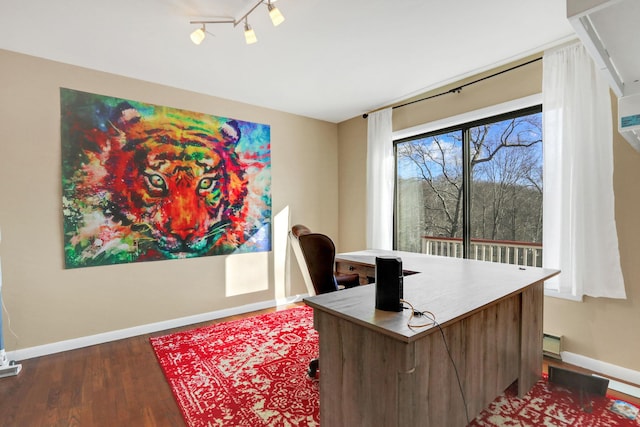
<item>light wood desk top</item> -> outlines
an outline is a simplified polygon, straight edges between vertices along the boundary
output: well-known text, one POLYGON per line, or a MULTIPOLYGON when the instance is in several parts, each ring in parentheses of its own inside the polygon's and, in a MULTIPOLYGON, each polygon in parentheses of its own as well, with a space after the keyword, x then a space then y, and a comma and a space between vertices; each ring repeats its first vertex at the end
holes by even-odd
MULTIPOLYGON (((416 310, 432 312, 440 325, 444 327, 515 294, 532 285, 544 281, 560 272, 556 270, 427 255, 398 251, 367 250, 355 252, 337 254, 336 259, 360 264, 375 265, 375 256, 397 256, 401 258, 403 270, 418 272, 404 277, 403 292, 403 299, 412 304, 416 310)), ((310 307, 328 312, 402 341, 411 342, 438 330, 434 327, 412 329, 407 326, 410 314, 409 309, 402 312, 390 312, 375 309, 375 284, 361 286, 332 293, 305 298, 304 300, 310 307)), ((414 323, 423 323, 420 318, 414 318, 414 323)))
MULTIPOLYGON (((308 298, 304 301, 314 309, 314 325, 320 335, 320 416, 322 424, 337 427, 368 427, 374 425, 401 427, 418 425, 428 427, 463 427, 514 381, 518 380, 518 394, 523 397, 540 377, 542 368, 543 281, 559 273, 553 270, 402 252, 372 250, 340 254, 336 258, 343 266, 371 276, 376 256, 399 256, 404 270, 418 273, 404 276, 403 298, 418 311, 432 311, 441 327, 409 328, 410 311, 390 312, 375 309, 375 283, 308 298)), ((414 318, 415 323, 429 323, 425 318, 414 318)))

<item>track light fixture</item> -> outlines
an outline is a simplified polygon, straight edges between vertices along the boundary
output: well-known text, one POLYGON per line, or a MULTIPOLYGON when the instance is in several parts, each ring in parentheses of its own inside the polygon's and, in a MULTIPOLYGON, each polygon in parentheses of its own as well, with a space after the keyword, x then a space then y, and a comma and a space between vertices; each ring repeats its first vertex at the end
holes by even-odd
POLYGON ((271 20, 274 26, 280 25, 285 19, 284 17, 277 7, 271 3, 277 0, 259 0, 250 10, 237 20, 233 18, 214 20, 210 20, 190 21, 191 24, 201 24, 202 26, 191 33, 190 37, 193 43, 197 45, 201 44, 207 35, 205 24, 232 24, 235 28, 239 23, 244 22, 244 30, 245 40, 247 44, 252 44, 257 42, 257 38, 255 32, 249 24, 248 21, 248 16, 261 4, 266 4, 271 20))
POLYGON ((204 39, 206 35, 205 32, 206 32, 206 28, 204 24, 203 23, 202 27, 197 29, 191 33, 190 37, 193 43, 197 45, 200 45, 204 39))
POLYGON ((255 33, 251 26, 248 23, 248 21, 246 17, 245 19, 244 32, 246 44, 253 44, 257 42, 257 38, 255 33))
POLYGON ((277 7, 272 4, 271 0, 267 0, 267 6, 269 13, 271 19, 274 26, 277 26, 281 24, 285 19, 284 17, 277 7))

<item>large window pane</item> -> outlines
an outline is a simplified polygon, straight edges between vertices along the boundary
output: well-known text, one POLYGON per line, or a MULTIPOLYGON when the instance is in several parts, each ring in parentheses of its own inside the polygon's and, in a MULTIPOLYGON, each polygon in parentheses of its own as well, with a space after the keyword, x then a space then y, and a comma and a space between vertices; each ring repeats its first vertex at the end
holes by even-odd
POLYGON ((465 249, 469 258, 526 265, 542 265, 542 152, 541 107, 528 109, 396 142, 397 175, 396 182, 395 249, 448 256, 463 257, 463 241, 470 243, 465 249))
POLYGON ((396 222, 396 249, 417 252, 424 252, 425 236, 434 236, 446 238, 462 238, 462 204, 463 200, 462 173, 462 131, 454 131, 430 136, 406 142, 397 145, 397 187, 396 222))
POLYGON ((471 246, 470 257, 494 261, 525 265, 541 265, 542 215, 542 147, 541 114, 538 113, 473 127, 469 131, 471 174, 471 246))

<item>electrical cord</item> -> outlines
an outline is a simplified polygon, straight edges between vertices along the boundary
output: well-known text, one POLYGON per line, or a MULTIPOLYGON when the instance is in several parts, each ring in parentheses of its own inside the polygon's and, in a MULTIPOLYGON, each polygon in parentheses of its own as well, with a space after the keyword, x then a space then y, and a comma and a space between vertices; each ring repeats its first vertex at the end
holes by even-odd
POLYGON ((435 316, 432 312, 428 311, 424 311, 420 312, 421 311, 416 310, 412 304, 405 300, 401 299, 400 302, 406 304, 410 307, 411 313, 410 317, 407 323, 407 326, 412 329, 416 328, 420 328, 434 326, 436 323, 435 316), (411 323, 414 317, 421 317, 424 316, 431 320, 430 322, 422 324, 413 324, 411 323))
POLYGON ((8 329, 15 338, 16 340, 20 340, 18 336, 12 328, 11 323, 11 317, 9 312, 7 308, 6 307, 4 300, 0 298, 2 301, 2 308, 6 314, 7 316, 7 327, 8 329))
POLYGON ((454 370, 459 388, 465 410, 465 415, 468 425, 470 422, 467 403, 463 388, 457 367, 454 360, 449 347, 443 330, 440 324, 436 320, 435 315, 431 312, 426 310, 422 311, 416 310, 412 304, 405 300, 401 299, 400 302, 408 305, 410 307, 402 307, 406 309, 409 308, 411 312, 407 325, 411 329, 422 328, 424 327, 437 326, 440 332, 446 350, 454 370), (422 324, 412 324, 411 321, 416 317, 424 317, 429 318, 430 322, 422 324))

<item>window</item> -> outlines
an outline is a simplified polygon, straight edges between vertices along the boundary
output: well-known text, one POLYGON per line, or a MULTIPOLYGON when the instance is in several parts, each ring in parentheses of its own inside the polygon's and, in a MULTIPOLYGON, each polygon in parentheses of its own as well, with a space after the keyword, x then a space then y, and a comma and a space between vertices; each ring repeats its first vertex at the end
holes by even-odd
POLYGON ((540 105, 531 107, 395 140, 396 172, 396 193, 394 227, 394 248, 400 250, 524 265, 542 266, 542 110, 540 105))

